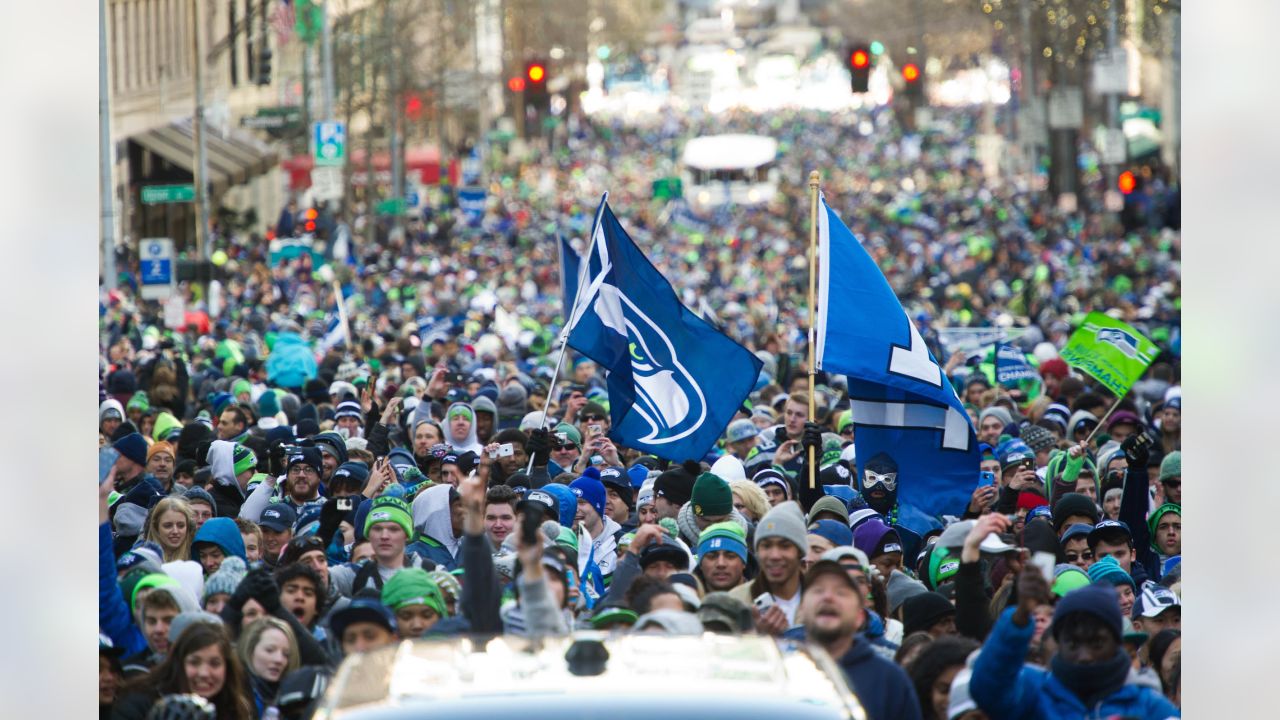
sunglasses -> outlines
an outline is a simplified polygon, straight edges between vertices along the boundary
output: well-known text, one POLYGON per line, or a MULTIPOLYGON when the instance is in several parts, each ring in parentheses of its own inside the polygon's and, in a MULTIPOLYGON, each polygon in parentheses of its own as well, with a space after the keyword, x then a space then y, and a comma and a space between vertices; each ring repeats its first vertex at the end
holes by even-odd
POLYGON ((892 491, 896 488, 897 471, 884 474, 879 474, 869 470, 864 470, 864 476, 865 484, 867 488, 882 484, 887 490, 892 491))
POLYGON ((1180 489, 1181 484, 1180 480, 1171 479, 1163 481, 1163 484, 1167 487, 1173 489, 1180 489))
POLYGON ((592 414, 594 415, 584 415, 583 419, 589 422, 601 422, 606 419, 602 416, 592 414))
POLYGON ((1074 563, 1082 560, 1087 561, 1095 559, 1092 551, 1083 551, 1085 552, 1077 553, 1069 552, 1064 555, 1068 563, 1074 563))
POLYGON ((849 426, 840 431, 840 435, 854 435, 854 428, 851 426, 849 426))

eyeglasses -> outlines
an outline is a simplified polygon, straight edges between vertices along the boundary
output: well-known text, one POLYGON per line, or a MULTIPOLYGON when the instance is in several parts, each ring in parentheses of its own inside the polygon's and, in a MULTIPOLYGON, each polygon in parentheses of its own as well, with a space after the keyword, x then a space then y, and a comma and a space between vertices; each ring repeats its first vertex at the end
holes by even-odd
POLYGON ((896 490, 896 484, 897 472, 892 472, 884 474, 879 474, 869 470, 864 470, 864 476, 865 486, 869 488, 882 483, 886 489, 890 491, 896 490))

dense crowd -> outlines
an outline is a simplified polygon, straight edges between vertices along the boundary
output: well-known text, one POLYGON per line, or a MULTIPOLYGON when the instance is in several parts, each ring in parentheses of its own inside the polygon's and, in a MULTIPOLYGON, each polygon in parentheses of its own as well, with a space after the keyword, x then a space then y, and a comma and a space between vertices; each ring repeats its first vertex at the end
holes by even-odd
POLYGON ((1038 193, 986 182, 972 154, 971 117, 957 113, 951 130, 904 138, 885 114, 783 113, 578 122, 564 147, 521 163, 496 161, 485 169, 489 204, 479 220, 446 201, 395 227, 363 214, 351 218, 349 241, 323 250, 337 278, 327 283, 308 254, 271 265, 266 243, 251 235, 219 238, 217 317, 192 287, 184 326, 166 329, 160 307, 137 299, 131 277, 102 299, 99 432, 105 458, 100 487, 100 701, 104 717, 143 718, 158 698, 191 693, 212 703, 219 718, 304 717, 341 658, 405 639, 505 633, 534 636, 591 628, 614 632, 757 633, 810 640, 833 655, 872 718, 1176 716, 1180 690, 1180 532, 1179 235, 1155 222, 1131 233, 1098 212, 1062 213, 1038 193), (872 457, 857 471, 856 437, 841 377, 807 373, 804 340, 808 203, 802 180, 814 168, 822 170, 825 194, 874 256, 969 409, 983 451, 968 504, 940 517, 923 537, 896 524, 897 468, 872 457), (553 386, 563 314, 555 236, 585 239, 602 190, 628 230, 682 297, 765 362, 755 390, 707 456, 673 463, 610 440, 611 410, 602 367, 570 351, 553 386), (685 207, 651 199, 651 181, 670 174, 683 139, 723 130, 758 132, 779 139, 781 193, 769 206, 693 216, 685 207), (1129 396, 1118 400, 1056 356, 1073 328, 1091 310, 1109 311, 1144 331, 1162 352, 1129 396), (990 350, 944 354, 939 330, 1006 327, 1039 375, 1010 387, 995 381, 990 350), (342 293, 350 342, 334 307, 342 293), (821 482, 810 487, 809 447, 821 482))

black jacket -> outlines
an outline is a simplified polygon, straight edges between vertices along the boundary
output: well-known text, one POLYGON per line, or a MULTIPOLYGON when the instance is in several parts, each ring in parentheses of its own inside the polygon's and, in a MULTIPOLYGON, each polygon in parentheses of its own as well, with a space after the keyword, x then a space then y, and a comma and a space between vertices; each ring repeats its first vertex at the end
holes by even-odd
POLYGON ((857 640, 850 649, 837 661, 866 712, 868 720, 921 720, 922 714, 914 687, 907 675, 898 665, 878 655, 869 642, 857 640))

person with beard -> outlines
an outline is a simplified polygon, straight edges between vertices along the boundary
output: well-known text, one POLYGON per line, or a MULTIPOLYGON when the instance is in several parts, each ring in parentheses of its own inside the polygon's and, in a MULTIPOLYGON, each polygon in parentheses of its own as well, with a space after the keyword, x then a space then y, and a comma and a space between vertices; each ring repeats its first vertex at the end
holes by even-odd
POLYGON ((1050 631, 1058 649, 1047 670, 1023 663, 1035 632, 1034 612, 1052 602, 1049 584, 1035 567, 1025 567, 1017 579, 1017 606, 1004 610, 975 661, 969 689, 975 703, 994 720, 1010 718, 1068 718, 1117 716, 1158 720, 1180 716, 1179 710, 1155 689, 1126 683, 1132 663, 1121 642, 1124 630, 1122 614, 1114 592, 1108 587, 1089 585, 1065 594, 1054 607, 1050 631))
POLYGON ((875 653, 869 642, 859 639, 857 635, 864 618, 862 593, 854 581, 839 563, 831 560, 820 560, 811 566, 804 578, 805 588, 799 614, 807 640, 823 648, 841 668, 870 720, 921 719, 921 707, 912 683, 901 667, 875 653))

